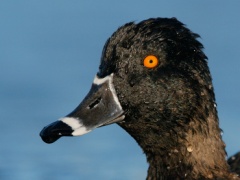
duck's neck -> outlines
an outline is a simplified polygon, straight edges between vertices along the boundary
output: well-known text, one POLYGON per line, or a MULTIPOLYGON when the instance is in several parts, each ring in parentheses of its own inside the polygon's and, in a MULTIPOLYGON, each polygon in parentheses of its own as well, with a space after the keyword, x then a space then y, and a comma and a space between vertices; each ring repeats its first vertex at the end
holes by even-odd
POLYGON ((136 140, 145 152, 149 166, 147 180, 176 179, 232 179, 226 160, 225 145, 221 138, 221 130, 219 129, 217 115, 215 114, 210 114, 206 120, 206 122, 202 122, 194 119, 189 123, 187 127, 180 127, 172 128, 170 132, 161 133, 161 130, 153 128, 160 128, 155 126, 150 127, 149 124, 142 126, 139 132, 139 125, 130 125, 124 126, 124 129, 128 131, 136 140), (140 131, 144 133, 140 134, 139 135, 140 131))
POLYGON ((214 115, 210 115, 206 120, 206 124, 196 120, 191 122, 188 127, 188 130, 183 133, 175 131, 175 133, 178 135, 172 138, 170 143, 163 148, 161 152, 156 154, 155 151, 148 150, 146 151, 147 159, 150 165, 148 171, 148 180, 161 179, 214 179, 218 178, 227 179, 231 179, 228 166, 226 160, 225 145, 221 138, 220 129, 219 129, 217 117, 214 115))

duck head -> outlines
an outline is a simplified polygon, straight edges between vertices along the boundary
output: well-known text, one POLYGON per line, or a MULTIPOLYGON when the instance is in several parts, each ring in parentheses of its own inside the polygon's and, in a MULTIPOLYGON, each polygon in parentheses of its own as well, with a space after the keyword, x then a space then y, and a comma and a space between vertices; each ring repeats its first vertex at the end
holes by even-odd
POLYGON ((131 135, 141 147, 146 155, 149 163, 148 179, 160 179, 166 177, 175 179, 176 177, 188 179, 195 178, 212 178, 229 170, 225 158, 225 146, 221 138, 213 89, 211 77, 207 63, 207 58, 202 50, 203 46, 197 39, 198 35, 193 33, 175 18, 155 18, 143 21, 137 24, 129 23, 121 27, 108 39, 104 47, 98 72, 95 77, 89 93, 76 109, 65 117, 47 126, 39 133, 45 143, 51 143, 63 136, 75 136, 82 135, 96 128, 114 123, 117 123, 131 135))

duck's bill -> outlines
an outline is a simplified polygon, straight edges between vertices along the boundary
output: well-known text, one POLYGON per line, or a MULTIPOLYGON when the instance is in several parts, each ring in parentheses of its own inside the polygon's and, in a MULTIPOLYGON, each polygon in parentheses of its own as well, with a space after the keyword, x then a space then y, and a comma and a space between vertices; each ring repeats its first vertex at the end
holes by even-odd
POLYGON ((114 88, 113 81, 113 74, 100 79, 97 75, 95 78, 91 88, 88 94, 76 109, 71 113, 65 117, 58 120, 43 128, 43 129, 40 133, 42 140, 47 143, 53 143, 58 139, 63 136, 77 136, 85 134, 89 132, 98 127, 122 121, 124 118, 124 112, 118 99, 114 88))

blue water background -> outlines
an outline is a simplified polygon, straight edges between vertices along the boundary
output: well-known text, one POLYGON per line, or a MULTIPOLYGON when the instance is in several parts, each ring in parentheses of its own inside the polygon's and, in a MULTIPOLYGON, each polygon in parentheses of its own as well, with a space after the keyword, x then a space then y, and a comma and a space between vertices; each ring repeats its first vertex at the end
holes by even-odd
POLYGON ((108 37, 121 25, 130 21, 139 21, 151 17, 176 17, 183 22, 192 30, 200 34, 202 38, 199 40, 205 45, 205 52, 209 58, 209 64, 213 78, 221 127, 224 131, 223 137, 227 145, 227 151, 230 156, 240 150, 239 138, 240 134, 240 61, 239 57, 240 47, 240 20, 240 1, 192 1, 188 0, 182 1, 175 0, 163 1, 116 1, 104 0, 100 1, 54 0, 29 1, 4 0, 0 2, 0 180, 43 180, 112 179, 116 180, 145 179, 148 166, 144 155, 136 143, 126 132, 116 125, 107 126, 80 137, 68 138, 63 138, 51 145, 45 144, 39 137, 40 130, 46 125, 67 114, 75 108, 84 97, 88 90, 97 71, 103 45, 108 37))

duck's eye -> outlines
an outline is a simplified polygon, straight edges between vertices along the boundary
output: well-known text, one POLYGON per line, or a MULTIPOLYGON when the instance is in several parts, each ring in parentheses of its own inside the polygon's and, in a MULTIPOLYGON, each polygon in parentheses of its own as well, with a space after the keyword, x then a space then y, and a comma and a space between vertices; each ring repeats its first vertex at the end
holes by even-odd
POLYGON ((144 66, 148 68, 153 68, 157 66, 158 64, 158 58, 156 56, 152 55, 149 55, 145 57, 144 60, 144 66))

